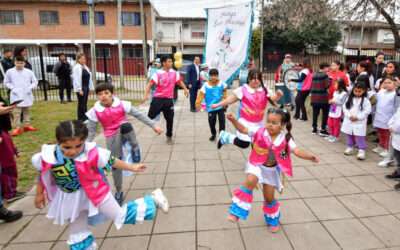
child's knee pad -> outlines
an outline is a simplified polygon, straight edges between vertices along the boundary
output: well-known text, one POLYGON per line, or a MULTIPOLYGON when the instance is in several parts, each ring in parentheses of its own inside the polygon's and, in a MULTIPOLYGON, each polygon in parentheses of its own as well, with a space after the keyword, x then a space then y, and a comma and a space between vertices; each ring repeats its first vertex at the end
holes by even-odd
POLYGON ((120 130, 122 134, 126 134, 130 133, 134 130, 132 125, 129 123, 124 123, 120 126, 120 130))

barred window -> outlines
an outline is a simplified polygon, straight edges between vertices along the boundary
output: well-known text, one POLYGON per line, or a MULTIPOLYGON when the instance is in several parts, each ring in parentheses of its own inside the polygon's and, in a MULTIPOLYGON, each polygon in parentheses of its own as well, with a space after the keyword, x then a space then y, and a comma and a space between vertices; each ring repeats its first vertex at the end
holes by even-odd
POLYGON ((59 16, 57 11, 41 11, 39 12, 40 20, 40 24, 43 25, 55 25, 59 24, 59 16))
POLYGON ((20 25, 24 24, 24 18, 23 11, 21 10, 0 10, 0 24, 5 25, 20 25))
POLYGON ((140 14, 139 12, 122 12, 122 17, 121 15, 122 21, 122 25, 127 26, 139 26, 141 25, 140 14))

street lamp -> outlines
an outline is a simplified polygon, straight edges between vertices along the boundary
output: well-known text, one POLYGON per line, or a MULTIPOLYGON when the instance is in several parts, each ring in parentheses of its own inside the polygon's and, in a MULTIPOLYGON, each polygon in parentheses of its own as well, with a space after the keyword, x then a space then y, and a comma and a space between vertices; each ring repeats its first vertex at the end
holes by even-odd
POLYGON ((91 68, 93 79, 93 83, 96 84, 96 82, 97 78, 95 77, 96 73, 96 59, 95 40, 95 27, 94 18, 95 14, 94 9, 95 0, 86 0, 87 3, 89 7, 89 21, 90 31, 90 35, 91 63, 91 68))

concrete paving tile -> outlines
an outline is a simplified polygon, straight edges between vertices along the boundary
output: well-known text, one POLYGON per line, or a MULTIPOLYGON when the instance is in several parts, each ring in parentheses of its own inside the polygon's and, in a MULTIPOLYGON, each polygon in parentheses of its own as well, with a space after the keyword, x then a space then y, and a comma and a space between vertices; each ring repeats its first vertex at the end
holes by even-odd
POLYGON ((131 186, 131 189, 154 189, 162 186, 163 182, 164 182, 165 176, 164 174, 148 175, 144 175, 138 174, 140 175, 136 175, 136 177, 131 186))
POLYGON ((245 244, 246 249, 251 250, 259 250, 261 246, 269 247, 267 248, 269 249, 292 250, 291 245, 282 230, 280 232, 273 234, 265 227, 258 227, 254 228, 248 228, 242 229, 242 232, 245 244))
POLYGON ((21 219, 15 222, 11 223, 1 223, 0 226, 0 244, 5 244, 9 242, 12 239, 20 232, 24 229, 27 224, 33 219, 33 216, 23 216, 21 219))
POLYGON ((331 195, 328 190, 324 187, 316 180, 307 180, 305 181, 301 181, 291 182, 292 185, 299 195, 304 198, 318 197, 325 196, 329 196, 331 195))
POLYGON ((3 250, 27 250, 25 249, 34 250, 50 250, 53 243, 32 243, 28 244, 11 244, 3 250))
POLYGON ((166 176, 165 185, 166 188, 175 187, 185 187, 194 186, 195 184, 195 174, 193 173, 179 173, 173 174, 171 173, 166 176))
POLYGON ((387 191, 393 189, 373 176, 369 175, 371 176, 359 176, 347 177, 350 181, 359 187, 362 191, 366 192, 370 192, 387 191))
POLYGON ((148 153, 145 158, 145 162, 166 162, 170 159, 171 153, 169 152, 165 152, 161 153, 162 152, 158 153, 148 153))
POLYGON ((220 160, 196 160, 196 171, 199 172, 216 172, 223 171, 222 165, 220 160))
POLYGON ((335 164, 331 166, 333 168, 344 176, 353 176, 364 175, 369 174, 365 170, 356 165, 348 163, 349 164, 335 164))
POLYGON ((150 236, 138 236, 134 237, 125 237, 111 238, 105 239, 100 249, 108 250, 111 249, 125 250, 138 249, 145 249, 147 248, 150 236))
POLYGON ((289 240, 293 245, 294 249, 303 250, 301 249, 308 250, 314 250, 312 249, 318 250, 323 248, 325 250, 331 249, 332 250, 340 249, 340 248, 322 225, 318 222, 312 222, 310 223, 305 223, 288 225, 284 225, 283 227, 286 233, 289 240))
POLYGON ((176 232, 195 231, 195 207, 173 207, 175 208, 170 208, 168 214, 160 213, 158 214, 156 222, 154 229, 154 233, 169 233, 176 232))
POLYGON ((229 185, 235 184, 233 185, 238 185, 242 184, 245 180, 246 176, 244 172, 245 171, 231 171, 229 172, 225 172, 227 179, 229 185))
POLYGON ((237 224, 231 222, 227 220, 229 205, 210 205, 208 206, 199 206, 197 209, 197 230, 213 230, 228 229, 237 228, 237 224))
POLYGON ((196 241, 195 239, 196 237, 194 232, 190 232, 186 233, 165 234, 157 235, 153 235, 150 242, 149 250, 195 250, 196 248, 196 241))
POLYGON ((386 216, 380 216, 364 218, 361 219, 362 223, 366 225, 380 240, 384 242, 386 246, 400 246, 400 238, 397 233, 400 227, 400 220, 391 214, 386 216))
POLYGON ((400 193, 395 191, 391 191, 387 192, 382 192, 372 193, 368 195, 373 198, 376 201, 382 206, 384 207, 392 213, 400 213, 400 193))
POLYGON ((209 205, 224 204, 228 204, 231 202, 231 198, 230 193, 227 186, 203 186, 201 187, 197 187, 197 204, 200 205, 209 205))
POLYGON ((226 182, 225 176, 223 172, 200 172, 196 173, 196 185, 200 186, 219 185, 224 185, 228 184, 226 182))
POLYGON ((194 154, 194 152, 175 152, 173 151, 171 156, 171 160, 175 161, 178 160, 193 160, 195 159, 194 154))
POLYGON ((358 193, 362 193, 361 189, 345 178, 343 177, 339 177, 341 178, 331 178, 321 179, 319 180, 322 185, 329 190, 332 194, 337 195, 354 194, 358 193))
POLYGON ((170 161, 168 167, 168 173, 175 173, 194 172, 195 170, 195 163, 194 161, 178 160, 176 161, 170 161))
POLYGON ((384 215, 388 214, 388 211, 374 200, 366 194, 355 194, 351 195, 339 196, 337 198, 354 214, 358 217, 364 217, 371 216, 384 215))
POLYGON ((163 191, 165 195, 168 199, 170 206, 193 206, 196 204, 195 199, 195 187, 185 187, 179 188, 164 188, 163 191))
POLYGON ((331 220, 340 219, 351 218, 354 216, 334 197, 323 197, 321 198, 314 198, 306 199, 304 200, 308 206, 312 211, 318 218, 320 220, 331 220))
POLYGON ((347 220, 328 221, 322 222, 334 238, 339 244, 342 249, 371 249, 375 248, 384 247, 384 244, 371 233, 359 220, 355 219, 345 219, 347 220))
POLYGON ((294 181, 301 180, 303 180, 314 179, 315 177, 309 172, 307 167, 294 167, 293 170, 293 177, 288 180, 294 181))
POLYGON ((306 205, 303 200, 299 199, 295 199, 293 200, 286 200, 281 202, 281 221, 283 224, 298 223, 302 223, 307 222, 316 221, 317 219, 306 205))
POLYGON ((223 250, 227 249, 232 250, 245 250, 243 243, 241 239, 240 233, 237 229, 235 230, 212 231, 203 231, 198 233, 198 244, 197 246, 199 250, 210 250, 208 249, 217 250, 223 250))

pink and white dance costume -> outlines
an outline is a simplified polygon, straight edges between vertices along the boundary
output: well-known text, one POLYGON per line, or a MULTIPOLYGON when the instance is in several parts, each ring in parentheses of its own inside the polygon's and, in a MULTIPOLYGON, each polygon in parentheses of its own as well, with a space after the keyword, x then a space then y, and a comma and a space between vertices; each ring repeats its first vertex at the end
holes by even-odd
MULTIPOLYGON (((290 153, 292 151, 296 148, 296 145, 292 139, 288 142, 286 141, 284 132, 281 132, 273 142, 268 132, 264 127, 256 129, 250 129, 248 136, 252 138, 252 147, 246 168, 246 174, 257 176, 259 183, 273 186, 280 192, 284 189, 281 180, 281 175, 282 173, 289 176, 293 175, 290 153)), ((250 211, 253 198, 253 192, 245 187, 241 186, 233 191, 232 203, 230 207, 229 213, 241 219, 246 220, 250 211)), ((264 202, 263 208, 265 221, 268 226, 275 227, 279 225, 280 215, 280 204, 277 200, 274 200, 270 203, 264 202)))
MULTIPOLYGON (((155 122, 150 119, 133 106, 132 106, 131 102, 121 100, 114 96, 112 105, 109 107, 104 107, 98 100, 95 104, 86 114, 88 121, 87 125, 89 132, 88 140, 89 142, 94 140, 96 133, 96 129, 97 123, 100 123, 103 129, 103 133, 106 139, 107 149, 111 151, 112 156, 122 160, 122 147, 125 142, 129 142, 132 148, 133 162, 140 162, 141 156, 139 144, 137 140, 135 131, 132 125, 127 121, 127 115, 131 115, 148 126, 152 128, 155 126, 155 122)), ((113 169, 112 173, 117 193, 122 191, 123 177, 121 169, 113 169)), ((118 199, 121 204, 122 200, 118 199)))
MULTIPOLYGON (((256 89, 251 88, 248 84, 246 84, 234 90, 233 93, 240 100, 240 105, 238 111, 238 121, 243 125, 249 129, 259 128, 263 126, 263 121, 265 112, 268 102, 268 94, 261 86, 256 89)), ((242 148, 246 148, 250 145, 251 139, 248 135, 243 134, 238 131, 236 132, 236 136, 230 133, 222 130, 219 136, 219 141, 222 145, 225 144, 234 144, 242 148)))
POLYGON ((35 154, 32 158, 33 165, 40 173, 39 181, 43 186, 49 202, 47 217, 54 220, 54 224, 62 225, 66 223, 70 223, 70 234, 67 242, 71 250, 81 250, 96 249, 96 244, 93 236, 88 227, 89 224, 93 225, 103 221, 105 219, 112 219, 117 229, 119 229, 125 224, 132 224, 141 223, 145 220, 150 220, 154 218, 156 211, 156 203, 160 206, 162 200, 167 204, 166 198, 162 194, 161 190, 157 190, 151 194, 134 201, 130 201, 121 207, 118 204, 111 193, 111 189, 104 174, 104 170, 110 171, 114 163, 115 159, 108 150, 97 147, 95 143, 86 142, 82 153, 73 159, 65 157, 58 145, 43 145, 40 153, 35 154))

